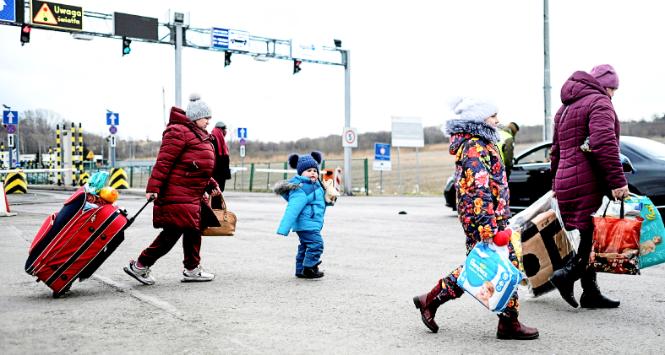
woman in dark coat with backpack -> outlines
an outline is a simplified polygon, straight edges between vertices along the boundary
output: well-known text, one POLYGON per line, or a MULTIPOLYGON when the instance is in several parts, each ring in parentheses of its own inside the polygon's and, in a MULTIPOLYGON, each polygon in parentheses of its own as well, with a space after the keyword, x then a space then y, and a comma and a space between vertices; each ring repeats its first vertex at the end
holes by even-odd
POLYGON ((154 199, 153 220, 153 227, 163 229, 150 246, 143 251, 136 261, 132 260, 123 270, 143 284, 152 285, 156 281, 150 274, 150 267, 173 247, 181 236, 183 236, 184 268, 182 282, 212 281, 216 275, 203 270, 200 264, 201 231, 208 226, 220 226, 207 201, 207 194, 214 196, 221 194, 218 185, 212 177, 215 160, 215 152, 209 135, 206 130, 212 112, 197 94, 192 94, 186 112, 176 107, 172 107, 169 123, 163 134, 161 147, 146 188, 146 198, 154 199))
POLYGON ((597 284, 595 271, 589 264, 593 238, 592 214, 601 206, 603 195, 610 195, 616 199, 622 199, 628 196, 627 182, 620 162, 619 147, 620 125, 611 100, 619 84, 618 77, 613 67, 606 64, 594 67, 589 74, 578 70, 565 82, 561 90, 561 99, 563 104, 555 116, 553 142, 551 153, 551 170, 554 177, 552 189, 555 193, 566 229, 578 229, 580 233, 580 243, 576 257, 562 268, 554 272, 550 280, 557 288, 565 300, 573 307, 579 307, 573 292, 574 281, 581 278, 583 293, 579 301, 583 308, 614 308, 619 306, 619 301, 612 300, 602 295, 597 284))

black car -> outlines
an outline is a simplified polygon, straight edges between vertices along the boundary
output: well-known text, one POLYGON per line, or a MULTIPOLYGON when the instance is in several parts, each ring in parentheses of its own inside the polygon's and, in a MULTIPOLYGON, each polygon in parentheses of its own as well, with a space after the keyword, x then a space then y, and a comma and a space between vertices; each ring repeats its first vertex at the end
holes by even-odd
MULTIPOLYGON (((663 217, 665 213, 665 144, 649 139, 623 135, 620 139, 620 149, 625 170, 634 170, 626 173, 630 191, 637 194, 648 196, 657 207, 663 217)), ((534 202, 541 196, 551 189, 552 177, 549 158, 551 146, 551 142, 544 142, 531 147, 516 156, 509 180, 510 196, 510 207, 513 212, 519 212, 534 202)), ((450 176, 444 189, 444 194, 447 206, 456 208, 454 184, 454 176, 450 176)))

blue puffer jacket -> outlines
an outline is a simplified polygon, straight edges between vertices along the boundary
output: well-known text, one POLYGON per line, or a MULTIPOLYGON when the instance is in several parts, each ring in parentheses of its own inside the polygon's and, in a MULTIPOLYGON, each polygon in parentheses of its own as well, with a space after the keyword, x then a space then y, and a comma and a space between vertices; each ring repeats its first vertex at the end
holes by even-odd
POLYGON ((283 181, 276 184, 274 191, 282 196, 288 203, 286 210, 276 233, 285 236, 291 231, 320 231, 323 227, 326 204, 324 198, 324 191, 319 181, 313 182, 308 178, 298 175, 287 181, 283 181))

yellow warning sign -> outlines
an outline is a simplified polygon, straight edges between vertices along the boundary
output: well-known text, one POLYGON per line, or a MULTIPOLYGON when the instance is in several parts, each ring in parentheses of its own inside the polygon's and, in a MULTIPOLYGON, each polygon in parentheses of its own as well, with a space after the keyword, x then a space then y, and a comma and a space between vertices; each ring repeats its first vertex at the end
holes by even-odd
POLYGON ((43 3, 37 14, 33 19, 33 23, 38 23, 52 25, 57 25, 58 23, 56 20, 47 3, 43 3))
POLYGON ((94 152, 90 150, 86 157, 87 160, 93 160, 94 158, 94 152))
POLYGON ((31 11, 33 24, 72 30, 82 30, 83 10, 81 7, 74 6, 55 3, 43 1, 31 0, 31 11))

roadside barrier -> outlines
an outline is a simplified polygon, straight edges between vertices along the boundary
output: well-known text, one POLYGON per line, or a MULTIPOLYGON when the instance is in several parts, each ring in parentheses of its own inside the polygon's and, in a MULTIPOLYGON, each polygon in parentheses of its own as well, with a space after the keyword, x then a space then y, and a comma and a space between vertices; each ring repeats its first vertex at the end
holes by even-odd
POLYGON ((0 217, 2 217, 13 216, 17 214, 11 212, 6 194, 5 195, 4 185, 2 181, 0 181, 0 217))
POLYGON ((79 186, 83 186, 88 182, 90 178, 90 174, 88 172, 84 172, 80 175, 79 182, 79 186))
POLYGON ((126 172, 121 168, 113 168, 111 171, 110 186, 116 189, 129 189, 129 184, 127 180, 128 177, 126 172))
POLYGON ((4 185, 4 191, 6 194, 19 193, 27 193, 27 182, 25 173, 17 169, 8 173, 5 178, 4 185))

